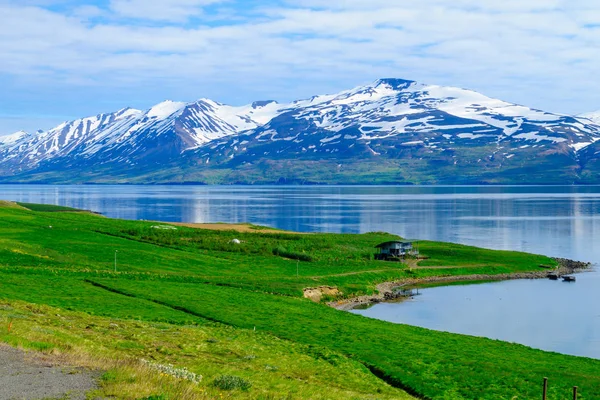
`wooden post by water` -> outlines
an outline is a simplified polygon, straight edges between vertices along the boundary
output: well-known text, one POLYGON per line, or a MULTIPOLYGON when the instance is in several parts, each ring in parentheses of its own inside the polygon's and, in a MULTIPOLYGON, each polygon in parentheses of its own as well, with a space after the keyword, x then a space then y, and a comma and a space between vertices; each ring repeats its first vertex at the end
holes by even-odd
POLYGON ((543 395, 542 400, 547 400, 547 394, 548 378, 546 377, 544 377, 543 386, 543 395))
POLYGON ((575 386, 573 388, 573 400, 577 400, 578 394, 578 388, 579 387, 575 386))

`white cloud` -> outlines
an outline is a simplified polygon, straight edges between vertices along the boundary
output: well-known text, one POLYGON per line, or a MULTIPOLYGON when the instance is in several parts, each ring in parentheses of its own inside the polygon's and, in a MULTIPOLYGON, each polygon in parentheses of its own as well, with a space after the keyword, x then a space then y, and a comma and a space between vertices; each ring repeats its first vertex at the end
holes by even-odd
POLYGON ((395 2, 387 0, 291 0, 287 6, 251 6, 246 2, 229 0, 221 5, 219 0, 112 0, 108 8, 63 2, 63 11, 34 3, 0 1, 0 78, 21 82, 24 88, 52 82, 69 90, 87 91, 91 99, 100 86, 144 92, 150 86, 182 97, 187 96, 212 96, 221 101, 248 101, 264 96, 284 100, 343 89, 384 76, 393 76, 432 83, 469 87, 490 95, 552 111, 577 112, 600 109, 600 81, 596 79, 600 56, 600 29, 592 27, 600 23, 600 5, 590 0, 503 0, 478 1, 472 0, 406 0, 395 2))

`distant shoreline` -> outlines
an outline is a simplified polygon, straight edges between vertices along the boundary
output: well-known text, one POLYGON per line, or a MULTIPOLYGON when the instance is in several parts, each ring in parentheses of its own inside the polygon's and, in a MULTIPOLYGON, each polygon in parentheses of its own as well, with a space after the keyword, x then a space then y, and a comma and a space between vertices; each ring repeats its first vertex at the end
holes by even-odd
MULTIPOLYGON (((381 283, 376 286, 377 294, 358 296, 326 303, 331 307, 343 311, 348 311, 360 306, 369 305, 388 301, 404 297, 395 294, 394 289, 404 286, 410 286, 428 283, 440 283, 490 281, 498 281, 522 279, 543 279, 548 277, 550 270, 539 270, 539 271, 507 273, 494 275, 486 274, 479 274, 456 276, 438 276, 418 278, 409 278, 396 281, 385 282, 381 283)), ((588 271, 592 268, 592 263, 571 260, 562 258, 553 258, 558 262, 559 266, 555 271, 562 275, 570 274, 588 271)))
POLYGON ((258 187, 262 186, 273 187, 300 187, 304 186, 313 187, 412 187, 599 187, 600 183, 571 183, 567 182, 561 183, 488 183, 484 182, 472 183, 420 183, 404 182, 374 183, 364 182, 360 183, 346 182, 329 183, 323 182, 290 182, 280 183, 276 181, 269 181, 254 183, 243 182, 223 183, 208 183, 200 181, 189 181, 179 182, 175 181, 155 182, 89 182, 85 181, 81 182, 57 182, 35 181, 10 181, 0 180, 0 185, 47 186, 194 186, 217 187, 230 187, 234 186, 243 187, 258 187))

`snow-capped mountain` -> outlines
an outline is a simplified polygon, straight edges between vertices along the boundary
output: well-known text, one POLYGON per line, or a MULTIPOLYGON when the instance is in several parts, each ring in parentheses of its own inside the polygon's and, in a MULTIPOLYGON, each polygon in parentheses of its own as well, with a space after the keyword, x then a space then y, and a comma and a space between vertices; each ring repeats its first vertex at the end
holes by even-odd
POLYGON ((67 169, 76 178, 68 181, 135 181, 268 182, 277 181, 423 183, 446 182, 469 183, 478 182, 575 182, 582 176, 591 176, 585 166, 595 165, 596 148, 600 146, 600 127, 591 115, 576 117, 549 113, 487 97, 471 90, 422 84, 400 79, 381 79, 371 84, 331 95, 322 95, 286 104, 266 101, 235 107, 204 99, 189 103, 166 101, 144 111, 128 109, 65 123, 49 131, 31 135, 19 133, 0 141, 0 172, 10 180, 60 180, 67 169))
POLYGON ((7 167, 14 171, 25 171, 47 164, 73 166, 113 163, 137 164, 154 163, 168 160, 186 150, 194 148, 218 138, 254 128, 271 119, 277 112, 277 104, 273 102, 257 103, 242 107, 233 107, 205 99, 190 103, 167 101, 160 103, 145 111, 126 108, 113 113, 101 114, 64 123, 48 131, 32 135, 18 133, 5 138, 0 145, 0 168, 7 167))
POLYGON ((100 114, 94 117, 83 118, 69 122, 65 122, 47 132, 39 132, 33 135, 22 132, 17 133, 16 140, 4 141, 4 146, 0 148, 3 164, 14 161, 27 167, 55 157, 67 155, 72 152, 80 152, 82 147, 105 144, 105 139, 115 136, 119 129, 140 114, 140 110, 124 109, 115 113, 107 114, 100 114))
POLYGON ((254 130, 213 142, 197 151, 199 157, 209 161, 220 156, 222 160, 229 159, 228 163, 251 163, 261 158, 316 158, 329 157, 338 158, 379 156, 383 159, 401 161, 427 159, 438 164, 471 164, 488 169, 523 161, 523 156, 565 154, 575 162, 578 158, 578 153, 600 139, 600 127, 587 119, 549 113, 490 98, 473 91, 457 88, 426 85, 399 79, 382 79, 368 86, 360 87, 331 96, 320 96, 294 103, 266 124, 254 130))

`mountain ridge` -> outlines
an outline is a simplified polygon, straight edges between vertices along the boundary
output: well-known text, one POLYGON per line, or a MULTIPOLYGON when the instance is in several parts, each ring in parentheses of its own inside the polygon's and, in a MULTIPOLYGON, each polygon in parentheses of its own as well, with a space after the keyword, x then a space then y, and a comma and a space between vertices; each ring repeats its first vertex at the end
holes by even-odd
POLYGON ((36 134, 17 133, 0 142, 0 181, 156 183, 161 182, 253 183, 297 182, 326 183, 562 183, 595 182, 598 177, 600 126, 591 115, 574 116, 546 112, 488 97, 472 90, 424 84, 404 79, 386 78, 334 94, 315 96, 282 104, 271 100, 254 102, 243 106, 230 106, 206 98, 187 103, 167 100, 144 111, 127 108, 118 111, 66 122, 48 131, 36 134))
POLYGON ((600 110, 597 111, 581 114, 578 116, 580 117, 588 119, 595 123, 600 124, 600 110))

